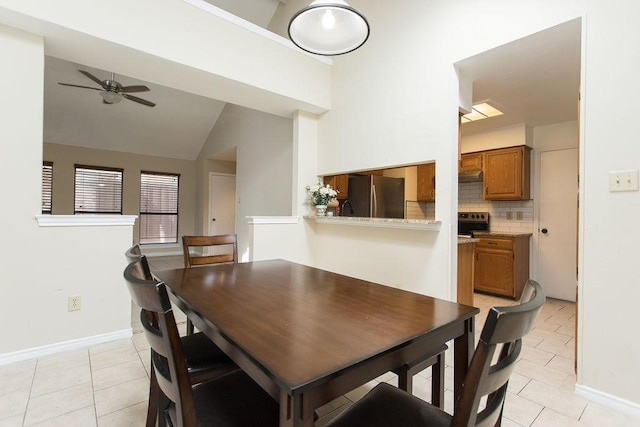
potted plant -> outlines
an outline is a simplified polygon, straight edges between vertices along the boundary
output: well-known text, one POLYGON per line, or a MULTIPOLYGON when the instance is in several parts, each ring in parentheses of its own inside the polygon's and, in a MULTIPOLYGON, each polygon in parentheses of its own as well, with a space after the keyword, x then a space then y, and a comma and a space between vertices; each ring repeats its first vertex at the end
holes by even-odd
POLYGON ((325 216, 326 214, 327 205, 331 202, 336 199, 338 192, 329 185, 324 186, 319 183, 318 184, 311 186, 306 187, 308 198, 308 203, 315 207, 317 216, 325 216))

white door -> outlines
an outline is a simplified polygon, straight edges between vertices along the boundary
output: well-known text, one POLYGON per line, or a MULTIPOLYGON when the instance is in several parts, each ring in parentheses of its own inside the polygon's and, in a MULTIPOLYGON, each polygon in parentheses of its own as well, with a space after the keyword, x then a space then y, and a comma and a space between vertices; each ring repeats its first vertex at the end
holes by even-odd
MULTIPOLYGON (((235 233, 235 193, 236 179, 235 175, 221 174, 211 173, 209 177, 209 198, 210 202, 209 207, 209 224, 208 235, 214 235, 235 233)), ((209 249, 209 255, 216 254, 216 251, 209 249)))
POLYGON ((562 150, 540 152, 540 181, 539 212, 538 245, 538 280, 549 297, 570 301, 576 301, 577 265, 577 235, 578 149, 566 149, 562 150))

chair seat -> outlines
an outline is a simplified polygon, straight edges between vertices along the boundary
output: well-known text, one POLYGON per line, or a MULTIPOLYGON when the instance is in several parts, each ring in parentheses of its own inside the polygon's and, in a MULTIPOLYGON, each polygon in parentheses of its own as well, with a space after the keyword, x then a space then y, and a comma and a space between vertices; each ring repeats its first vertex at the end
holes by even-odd
POLYGON ((422 400, 386 383, 380 383, 361 399, 353 405, 346 411, 327 424, 326 427, 408 427, 427 426, 431 427, 450 426, 452 422, 452 416, 438 408, 422 400))
MULTIPOLYGON (((208 427, 212 426, 221 427, 275 427, 279 425, 279 404, 267 393, 242 371, 238 370, 213 380, 198 385, 193 388, 194 403, 196 408, 196 417, 198 426, 208 427)), ((175 420, 175 409, 170 409, 170 417, 175 420)))
POLYGON ((201 332, 181 337, 184 354, 187 361, 188 372, 191 378, 191 382, 195 384, 211 377, 213 372, 222 371, 230 371, 238 368, 227 355, 206 336, 201 332))

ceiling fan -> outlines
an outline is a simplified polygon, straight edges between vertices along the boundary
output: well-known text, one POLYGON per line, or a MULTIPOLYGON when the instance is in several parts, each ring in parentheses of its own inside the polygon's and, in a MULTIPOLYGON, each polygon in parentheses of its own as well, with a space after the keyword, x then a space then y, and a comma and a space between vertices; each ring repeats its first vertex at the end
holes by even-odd
POLYGON ((77 70, 81 73, 99 85, 100 85, 100 88, 91 87, 73 84, 58 82, 61 85, 95 90, 99 91, 103 99, 103 104, 114 104, 118 103, 123 99, 127 99, 153 108, 156 104, 147 100, 128 94, 130 93, 145 92, 150 90, 147 86, 141 85, 124 86, 118 82, 114 80, 114 74, 111 72, 111 79, 109 79, 102 81, 87 71, 81 70, 77 70))

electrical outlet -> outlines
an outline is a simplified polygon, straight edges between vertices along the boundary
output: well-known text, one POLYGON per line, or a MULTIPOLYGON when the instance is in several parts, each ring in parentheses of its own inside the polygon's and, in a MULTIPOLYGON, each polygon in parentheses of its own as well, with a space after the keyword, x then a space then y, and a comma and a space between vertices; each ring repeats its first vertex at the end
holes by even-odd
POLYGON ((521 211, 517 211, 516 215, 516 219, 519 220, 523 220, 523 212, 521 211))
POLYGON ((506 219, 508 220, 512 220, 513 218, 513 213, 511 211, 507 211, 509 212, 506 212, 506 219))
POLYGON ((72 296, 68 296, 68 310, 69 312, 74 311, 79 311, 81 308, 81 299, 80 295, 76 295, 72 296))

